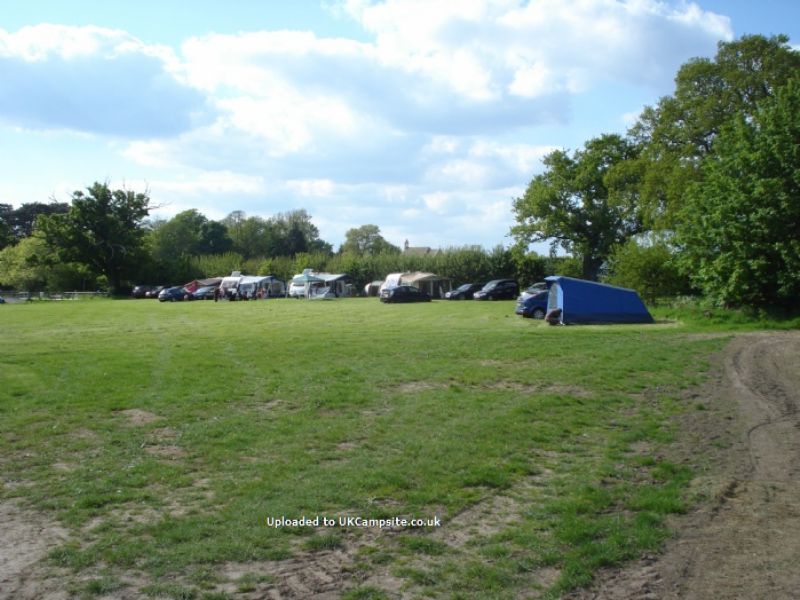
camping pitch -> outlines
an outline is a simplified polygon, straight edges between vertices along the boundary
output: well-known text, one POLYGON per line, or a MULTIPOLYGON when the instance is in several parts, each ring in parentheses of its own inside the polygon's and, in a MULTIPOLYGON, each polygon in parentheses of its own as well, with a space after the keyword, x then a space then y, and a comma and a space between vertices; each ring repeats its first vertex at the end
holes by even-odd
POLYGON ((553 276, 545 278, 549 286, 548 311, 547 321, 565 324, 576 323, 652 323, 653 319, 635 290, 628 289, 584 280, 561 276, 553 276))

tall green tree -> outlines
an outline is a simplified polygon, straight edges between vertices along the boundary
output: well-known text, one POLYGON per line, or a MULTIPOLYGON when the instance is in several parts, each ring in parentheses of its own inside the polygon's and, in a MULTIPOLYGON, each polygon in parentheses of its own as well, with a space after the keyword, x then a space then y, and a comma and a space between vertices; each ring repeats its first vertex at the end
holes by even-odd
POLYGON ((210 221, 195 209, 191 209, 177 214, 171 219, 158 225, 153 231, 153 253, 158 260, 168 260, 182 256, 195 256, 205 254, 217 254, 230 251, 233 243, 228 235, 225 226, 218 222, 210 221))
POLYGON ((50 250, 40 237, 28 237, 14 245, 9 245, 0 252, 0 284, 29 292, 37 292, 47 288, 47 276, 53 261, 50 256, 50 250))
POLYGON ((255 216, 248 218, 243 211, 233 211, 222 222, 227 228, 229 234, 233 241, 233 250, 246 258, 287 256, 292 257, 299 253, 314 252, 332 253, 332 246, 319 238, 319 231, 311 220, 311 216, 303 208, 285 213, 279 213, 267 219, 255 216))
POLYGON ((34 202, 23 204, 15 209, 10 204, 0 204, 0 248, 19 241, 33 234, 36 221, 39 215, 63 214, 69 210, 69 203, 53 202, 48 203, 34 202))
POLYGON ((233 247, 233 242, 229 235, 225 226, 219 221, 208 220, 201 225, 200 232, 200 238, 195 250, 197 255, 208 254, 223 254, 231 251, 233 247))
POLYGON ((682 263, 694 282, 712 299, 727 305, 800 307, 800 158, 800 77, 791 81, 772 97, 762 101, 753 116, 742 115, 719 133, 716 156, 703 162, 703 181, 689 187, 686 204, 681 214, 677 231, 677 241, 683 246, 682 263))
POLYGON ((269 234, 267 230, 267 224, 265 220, 258 216, 249 217, 242 211, 236 211, 232 212, 221 221, 232 241, 231 249, 246 258, 250 258, 267 254, 269 234))
POLYGON ((631 192, 635 185, 635 174, 630 173, 627 162, 636 158, 636 148, 629 140, 617 135, 605 135, 588 141, 583 149, 570 155, 562 150, 554 151, 544 158, 545 172, 532 180, 523 197, 514 200, 513 209, 517 223, 511 230, 518 244, 524 247, 533 242, 550 241, 553 250, 560 247, 582 260, 582 277, 596 281, 601 266, 610 254, 614 246, 622 243, 642 229, 636 210, 636 194, 631 192))
POLYGON ((770 37, 750 35, 731 42, 720 42, 714 59, 695 58, 683 65, 676 74, 674 94, 662 98, 655 107, 646 107, 630 134, 643 149, 639 160, 643 175, 640 188, 642 213, 647 223, 660 228, 671 229, 683 205, 687 188, 702 178, 701 164, 704 158, 715 153, 716 141, 722 129, 734 119, 754 117, 759 102, 774 96, 775 92, 800 70, 800 54, 789 45, 787 37, 782 35, 770 37))
POLYGON ((52 291, 85 290, 94 285, 94 278, 84 266, 60 261, 38 232, 23 238, 15 244, 0 250, 0 284, 22 291, 35 292, 46 290, 52 291))
POLYGON ((273 218, 279 222, 282 221, 286 223, 286 252, 290 257, 302 252, 331 254, 333 250, 332 245, 320 238, 318 228, 313 224, 311 215, 304 209, 299 209, 277 215, 273 218))
POLYGON ((180 212, 169 220, 161 222, 151 222, 150 243, 151 253, 156 265, 157 280, 170 281, 189 280, 197 274, 190 257, 208 254, 221 254, 229 251, 233 244, 224 225, 209 220, 195 209, 180 212))
POLYGON ((609 260, 609 274, 606 281, 612 284, 635 289, 648 303, 654 303, 661 298, 689 292, 690 288, 688 278, 680 272, 677 262, 675 249, 664 239, 652 234, 641 239, 632 238, 626 243, 615 248, 609 260))
POLYGON ((376 225, 369 224, 354 228, 349 229, 345 234, 345 241, 340 248, 340 253, 351 253, 360 255, 367 254, 379 254, 383 252, 394 253, 400 253, 400 248, 386 241, 380 233, 380 228, 376 225))
POLYGON ((126 190, 111 190, 108 184, 96 183, 84 191, 74 191, 71 206, 67 213, 39 217, 37 225, 47 243, 57 254, 61 260, 86 265, 91 272, 104 276, 112 293, 120 293, 132 282, 145 258, 144 247, 145 228, 144 221, 149 214, 150 200, 149 195, 126 190))
POLYGON ((11 218, 13 211, 12 205, 8 204, 0 203, 0 250, 13 243, 14 239, 11 223, 11 218))

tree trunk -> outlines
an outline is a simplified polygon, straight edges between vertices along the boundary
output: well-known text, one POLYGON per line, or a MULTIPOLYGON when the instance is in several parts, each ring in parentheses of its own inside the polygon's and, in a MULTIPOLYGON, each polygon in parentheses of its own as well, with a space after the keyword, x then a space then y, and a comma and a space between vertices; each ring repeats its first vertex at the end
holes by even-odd
POLYGON ((582 259, 582 277, 587 280, 593 281, 597 281, 599 272, 604 260, 586 255, 582 259))

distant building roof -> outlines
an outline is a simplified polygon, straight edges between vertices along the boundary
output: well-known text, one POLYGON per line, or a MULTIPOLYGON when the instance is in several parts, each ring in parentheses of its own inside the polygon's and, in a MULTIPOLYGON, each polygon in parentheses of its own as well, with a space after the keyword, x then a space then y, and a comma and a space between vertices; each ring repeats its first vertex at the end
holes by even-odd
POLYGON ((403 254, 419 256, 432 255, 438 254, 440 251, 439 249, 435 249, 428 247, 411 247, 407 238, 404 245, 403 254))

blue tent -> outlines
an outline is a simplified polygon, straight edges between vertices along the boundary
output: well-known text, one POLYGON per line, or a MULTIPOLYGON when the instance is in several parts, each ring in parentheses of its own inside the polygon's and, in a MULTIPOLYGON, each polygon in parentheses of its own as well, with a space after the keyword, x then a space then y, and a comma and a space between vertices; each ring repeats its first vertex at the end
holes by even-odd
POLYGON ((549 287, 548 308, 548 320, 563 323, 652 323, 653 319, 635 290, 584 280, 561 276, 545 277, 549 287))

